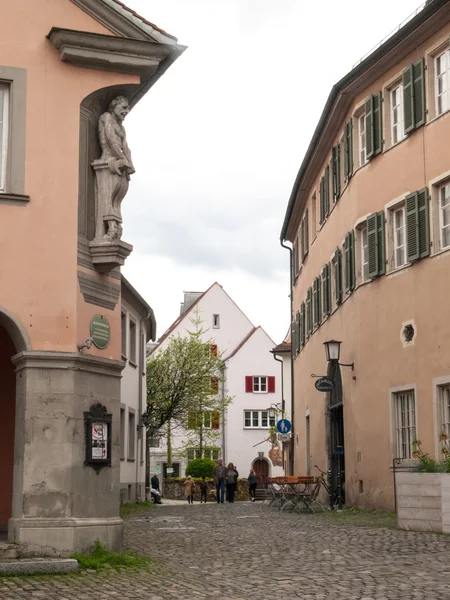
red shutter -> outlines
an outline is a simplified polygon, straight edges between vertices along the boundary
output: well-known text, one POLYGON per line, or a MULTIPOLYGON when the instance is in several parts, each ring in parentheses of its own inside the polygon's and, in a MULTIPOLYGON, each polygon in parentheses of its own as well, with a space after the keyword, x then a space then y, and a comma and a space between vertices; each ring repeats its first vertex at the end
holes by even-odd
POLYGON ((268 379, 268 392, 271 393, 275 393, 275 376, 269 376, 268 379))
POLYGON ((212 414, 212 429, 219 429, 220 427, 220 412, 218 411, 213 411, 212 414))
POLYGON ((252 393, 253 391, 253 377, 251 376, 246 376, 245 379, 245 389, 246 393, 252 393))
POLYGON ((213 356, 217 356, 218 355, 217 346, 216 344, 212 344, 210 347, 211 349, 211 353, 213 356))

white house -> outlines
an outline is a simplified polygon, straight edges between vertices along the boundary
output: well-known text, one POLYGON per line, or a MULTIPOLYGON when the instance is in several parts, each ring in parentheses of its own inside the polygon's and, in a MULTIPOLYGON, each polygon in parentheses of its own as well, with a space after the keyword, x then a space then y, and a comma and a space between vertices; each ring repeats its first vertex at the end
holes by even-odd
POLYGON ((125 367, 122 372, 121 389, 120 422, 120 453, 121 459, 120 476, 121 502, 134 502, 145 499, 145 427, 142 427, 141 416, 146 410, 146 343, 156 338, 156 323, 153 311, 148 304, 122 275, 121 280, 121 323, 122 345, 122 359, 125 363, 125 367))
MULTIPOLYGON (((281 411, 281 366, 271 353, 275 344, 261 327, 255 327, 220 285, 215 283, 205 292, 184 292, 184 301, 181 306, 181 314, 160 339, 153 352, 164 349, 172 336, 186 336, 188 331, 193 329, 191 319, 198 311, 205 331, 204 340, 216 344, 225 364, 224 381, 219 391, 233 400, 227 408, 224 423, 220 423, 219 434, 214 446, 204 449, 203 456, 214 459, 221 457, 225 463, 232 462, 236 465, 241 476, 246 477, 252 466, 262 476, 284 475, 281 443, 274 436, 270 436, 270 427, 275 425, 276 416, 269 416, 269 407, 275 407, 281 411)), ((174 475, 184 476, 188 461, 201 455, 199 449, 192 446, 180 454, 180 449, 186 446, 187 430, 180 426, 174 433, 173 446, 174 475)), ((165 440, 161 439, 158 447, 151 447, 151 473, 165 474, 166 453, 165 440)))
MULTIPOLYGON (((282 397, 282 403, 284 411, 284 416, 293 424, 292 403, 292 371, 291 346, 290 329, 283 342, 272 349, 272 353, 275 359, 279 361, 282 365, 281 391, 282 397)), ((289 440, 283 443, 283 448, 284 468, 286 474, 293 473, 292 453, 290 452, 291 442, 298 445, 298 434, 297 432, 293 440, 289 440)), ((310 422, 309 411, 307 411, 306 420, 306 429, 305 434, 308 438, 310 434, 310 422)), ((311 474, 310 469, 304 473, 311 474)))

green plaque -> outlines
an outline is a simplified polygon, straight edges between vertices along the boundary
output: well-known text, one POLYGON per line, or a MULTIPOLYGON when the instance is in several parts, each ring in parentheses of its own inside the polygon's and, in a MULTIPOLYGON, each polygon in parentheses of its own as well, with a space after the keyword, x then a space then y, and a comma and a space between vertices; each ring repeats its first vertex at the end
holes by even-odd
POLYGON ((101 315, 97 314, 92 317, 90 324, 90 335, 92 339, 95 346, 100 349, 104 349, 108 346, 110 339, 110 326, 109 322, 107 318, 101 315))

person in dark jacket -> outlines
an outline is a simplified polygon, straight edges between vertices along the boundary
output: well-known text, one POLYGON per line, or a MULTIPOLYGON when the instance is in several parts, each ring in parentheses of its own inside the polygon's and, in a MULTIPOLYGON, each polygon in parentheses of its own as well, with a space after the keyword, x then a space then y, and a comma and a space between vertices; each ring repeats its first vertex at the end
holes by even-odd
POLYGON ((206 503, 207 501, 208 484, 207 483, 205 477, 203 477, 202 480, 199 485, 201 494, 201 499, 200 503, 206 503))
POLYGON ((226 480, 227 500, 229 503, 233 503, 235 494, 237 487, 237 482, 239 474, 231 461, 228 465, 226 472, 226 480))
POLYGON ((248 477, 249 491, 251 497, 251 501, 254 502, 256 499, 256 490, 258 479, 253 469, 250 469, 250 473, 248 477))
POLYGON ((160 491, 160 484, 158 476, 155 474, 154 474, 151 479, 151 487, 156 490, 159 491, 160 491))
POLYGON ((215 482, 216 488, 216 497, 217 503, 224 503, 224 489, 225 485, 226 473, 227 469, 223 465, 222 459, 218 459, 217 463, 213 470, 213 477, 215 482))

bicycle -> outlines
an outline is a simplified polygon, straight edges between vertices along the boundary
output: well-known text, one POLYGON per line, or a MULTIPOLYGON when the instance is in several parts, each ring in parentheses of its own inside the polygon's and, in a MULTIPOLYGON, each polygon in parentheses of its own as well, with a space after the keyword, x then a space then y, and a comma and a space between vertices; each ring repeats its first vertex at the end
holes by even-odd
POLYGON ((331 471, 326 472, 321 469, 315 464, 315 468, 320 472, 320 476, 321 484, 325 489, 329 497, 330 510, 334 510, 334 506, 338 504, 338 494, 337 490, 333 490, 329 484, 329 480, 331 476, 331 471), (325 474, 328 477, 325 480, 325 474))

